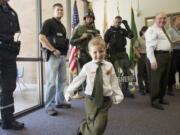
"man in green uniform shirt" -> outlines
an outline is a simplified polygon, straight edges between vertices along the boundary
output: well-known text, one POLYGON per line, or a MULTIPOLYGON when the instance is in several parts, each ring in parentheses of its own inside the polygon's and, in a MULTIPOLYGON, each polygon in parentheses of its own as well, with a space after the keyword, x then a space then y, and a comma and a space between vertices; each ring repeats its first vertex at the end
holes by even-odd
MULTIPOLYGON (((89 42, 93 37, 100 36, 100 31, 95 28, 95 24, 94 23, 95 17, 92 11, 88 11, 85 15, 83 19, 84 19, 84 24, 77 26, 77 27, 74 32, 70 41, 71 45, 76 46, 79 50, 78 57, 78 61, 80 68, 82 68, 84 64, 85 64, 91 60, 91 57, 89 56, 88 49, 88 44, 89 42)), ((85 82, 80 89, 80 91, 85 88, 85 82)), ((77 98, 81 98, 78 91, 77 96, 77 98)))
POLYGON ((72 36, 70 43, 74 46, 76 46, 79 50, 78 63, 79 61, 80 67, 81 69, 83 65, 91 60, 91 59, 88 53, 88 44, 91 38, 92 39, 94 37, 99 36, 99 30, 96 29, 94 23, 95 17, 93 13, 94 12, 89 11, 85 14, 84 19, 84 23, 83 25, 79 25, 75 30, 75 31, 72 36))

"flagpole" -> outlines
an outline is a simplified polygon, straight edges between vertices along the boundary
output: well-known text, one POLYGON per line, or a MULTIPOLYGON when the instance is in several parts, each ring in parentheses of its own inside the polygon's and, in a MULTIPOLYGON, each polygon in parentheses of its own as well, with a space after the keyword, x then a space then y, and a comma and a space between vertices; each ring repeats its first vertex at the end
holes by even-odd
POLYGON ((86 14, 88 10, 88 1, 87 0, 83 0, 84 8, 84 14, 86 14))
POLYGON ((66 2, 66 6, 67 20, 67 34, 68 38, 70 38, 71 32, 71 0, 67 0, 66 2))
MULTIPOLYGON (((76 56, 77 55, 77 51, 78 51, 76 47, 71 45, 70 43, 69 50, 69 69, 70 73, 74 73, 73 74, 77 73, 77 68, 78 70, 76 56)), ((73 31, 75 27, 79 24, 79 16, 77 6, 77 1, 75 0, 74 3, 73 12, 72 21, 72 25, 71 23, 72 27, 72 31, 73 31)), ((74 75, 70 74, 71 76, 71 77, 74 75)), ((72 79, 72 78, 70 78, 70 82, 72 79)))
POLYGON ((105 33, 107 25, 107 13, 106 15, 107 11, 106 12, 107 8, 106 5, 107 7, 107 0, 105 0, 104 3, 104 24, 103 33, 105 33))
POLYGON ((118 16, 120 16, 119 5, 119 0, 117 0, 117 8, 118 16))

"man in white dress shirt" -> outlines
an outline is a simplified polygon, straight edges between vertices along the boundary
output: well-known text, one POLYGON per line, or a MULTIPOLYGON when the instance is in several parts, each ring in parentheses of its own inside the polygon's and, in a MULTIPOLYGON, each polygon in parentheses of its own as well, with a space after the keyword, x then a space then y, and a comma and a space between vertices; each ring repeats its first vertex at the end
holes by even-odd
POLYGON ((164 95, 165 97, 167 83, 168 77, 169 68, 170 60, 170 56, 171 44, 163 30, 166 23, 166 14, 162 12, 156 15, 154 24, 150 27, 149 28, 145 34, 146 44, 146 48, 148 61, 147 61, 149 69, 148 71, 150 87, 150 92, 151 106, 157 109, 164 110, 164 107, 161 105, 164 104, 168 105, 168 102, 164 100, 164 95))

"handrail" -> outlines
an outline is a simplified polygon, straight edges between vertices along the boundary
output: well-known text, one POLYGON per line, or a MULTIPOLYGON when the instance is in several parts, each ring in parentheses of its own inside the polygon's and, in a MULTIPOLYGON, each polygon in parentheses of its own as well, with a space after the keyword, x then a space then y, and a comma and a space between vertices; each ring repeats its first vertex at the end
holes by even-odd
POLYGON ((35 61, 33 62, 38 61, 43 61, 43 59, 39 57, 40 58, 36 58, 22 57, 17 57, 16 61, 33 61, 31 62, 35 61))

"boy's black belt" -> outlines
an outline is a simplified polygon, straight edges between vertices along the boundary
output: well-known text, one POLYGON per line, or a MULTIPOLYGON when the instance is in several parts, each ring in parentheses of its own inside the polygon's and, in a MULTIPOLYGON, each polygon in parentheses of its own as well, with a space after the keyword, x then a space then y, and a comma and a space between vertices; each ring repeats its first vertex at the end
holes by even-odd
POLYGON ((140 53, 140 55, 146 55, 146 53, 140 53))
POLYGON ((171 51, 168 51, 158 50, 154 52, 157 54, 162 54, 171 53, 171 51))
MULTIPOLYGON (((105 101, 110 99, 110 96, 103 96, 103 100, 105 101)), ((85 96, 91 100, 93 100, 93 97, 89 95, 87 95, 85 96)))

